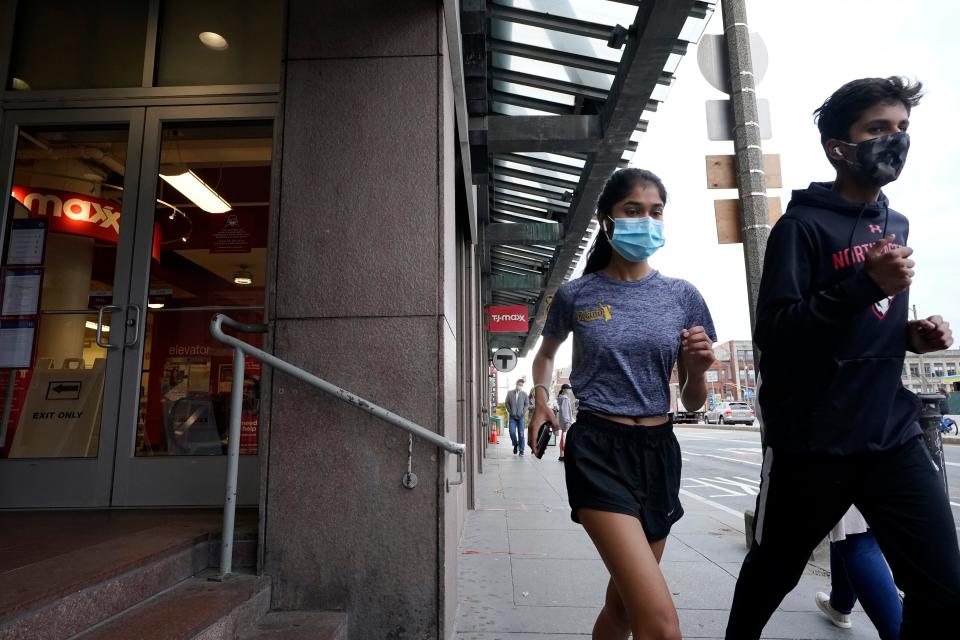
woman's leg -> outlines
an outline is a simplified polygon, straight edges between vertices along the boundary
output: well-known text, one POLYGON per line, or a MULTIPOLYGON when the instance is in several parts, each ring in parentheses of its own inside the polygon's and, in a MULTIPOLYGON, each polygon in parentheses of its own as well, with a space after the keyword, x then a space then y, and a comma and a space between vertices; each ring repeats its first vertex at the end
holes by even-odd
POLYGON ((611 576, 604 607, 594 626, 593 640, 625 640, 632 630, 634 640, 677 640, 681 638, 677 614, 671 596, 658 564, 665 540, 650 544, 638 519, 628 515, 581 508, 577 515, 596 546, 611 576))
POLYGON ((837 544, 838 551, 842 553, 845 566, 852 585, 866 613, 877 629, 881 640, 894 640, 898 639, 902 618, 902 607, 897 590, 888 566, 873 534, 868 531, 865 533, 852 535, 837 544))

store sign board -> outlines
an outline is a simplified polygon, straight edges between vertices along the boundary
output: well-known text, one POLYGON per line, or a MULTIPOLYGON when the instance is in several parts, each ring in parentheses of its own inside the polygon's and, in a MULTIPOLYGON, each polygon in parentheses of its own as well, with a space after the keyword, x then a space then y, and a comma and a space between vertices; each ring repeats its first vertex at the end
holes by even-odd
MULTIPOLYGON (((32 218, 47 218, 50 231, 93 238, 118 244, 121 202, 101 199, 77 193, 31 187, 15 186, 12 191, 13 197, 29 210, 32 218)), ((159 225, 155 224, 152 255, 155 260, 159 260, 162 235, 159 225)))
POLYGON ((488 331, 493 333, 498 332, 528 332, 528 308, 524 305, 507 305, 505 306, 492 306, 488 307, 488 331))
POLYGON ((75 193, 55 190, 15 186, 12 193, 15 198, 30 210, 31 217, 48 219, 51 231, 95 238, 116 243, 119 237, 120 203, 75 193))

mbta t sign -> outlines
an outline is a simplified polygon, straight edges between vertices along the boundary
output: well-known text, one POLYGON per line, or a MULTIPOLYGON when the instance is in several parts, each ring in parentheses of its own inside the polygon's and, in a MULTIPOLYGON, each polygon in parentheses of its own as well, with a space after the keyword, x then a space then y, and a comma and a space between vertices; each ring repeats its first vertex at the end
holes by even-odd
POLYGON ((493 363, 495 368, 501 372, 508 372, 514 369, 518 361, 517 354, 512 350, 508 348, 500 348, 495 353, 493 357, 493 363))

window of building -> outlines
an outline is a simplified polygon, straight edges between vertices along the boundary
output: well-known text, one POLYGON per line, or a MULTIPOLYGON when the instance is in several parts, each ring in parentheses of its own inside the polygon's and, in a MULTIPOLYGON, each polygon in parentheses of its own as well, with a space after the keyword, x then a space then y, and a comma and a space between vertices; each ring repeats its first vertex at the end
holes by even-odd
POLYGON ((915 363, 912 363, 909 365, 910 377, 919 377, 919 365, 915 363))
POLYGON ((933 368, 935 377, 943 377, 945 368, 944 363, 934 363, 933 368))
POLYGON ((957 375, 957 363, 953 362, 947 364, 947 368, 946 375, 953 376, 957 375))
POLYGON ((18 2, 10 76, 6 87, 16 90, 67 89, 120 87, 136 87, 142 84, 149 0, 31 0, 18 2))
POLYGON ((161 12, 156 85, 164 86, 278 83, 280 74, 283 3, 279 0, 208 0, 204 2, 193 0, 163 0, 161 12))
POLYGON ((126 88, 157 86, 178 86, 256 84, 278 84, 280 76, 283 0, 159 0, 159 17, 150 18, 151 0, 21 0, 17 6, 10 70, 5 87, 18 91, 126 88))

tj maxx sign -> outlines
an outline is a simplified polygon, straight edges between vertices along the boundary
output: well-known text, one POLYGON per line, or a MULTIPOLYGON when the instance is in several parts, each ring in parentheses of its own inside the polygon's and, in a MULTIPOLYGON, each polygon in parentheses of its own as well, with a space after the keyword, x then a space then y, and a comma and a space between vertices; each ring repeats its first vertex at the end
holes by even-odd
POLYGON ((49 227, 51 231, 85 236, 116 243, 119 237, 120 203, 74 193, 45 189, 37 192, 34 188, 15 186, 12 192, 13 197, 30 210, 31 218, 46 217, 49 221, 49 227))
POLYGON ((507 332, 522 333, 528 331, 528 308, 524 305, 510 305, 508 306, 491 306, 487 308, 488 324, 487 328, 489 332, 507 332))

